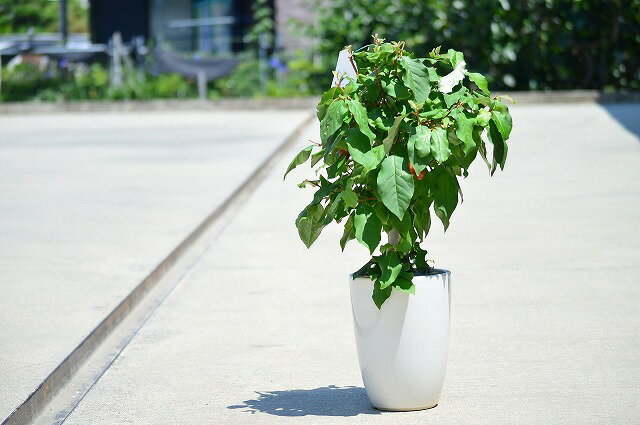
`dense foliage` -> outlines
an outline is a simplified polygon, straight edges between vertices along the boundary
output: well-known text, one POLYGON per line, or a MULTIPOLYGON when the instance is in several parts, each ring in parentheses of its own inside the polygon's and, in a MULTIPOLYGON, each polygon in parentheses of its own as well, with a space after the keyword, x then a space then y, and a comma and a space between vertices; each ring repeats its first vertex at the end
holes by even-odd
MULTIPOLYGON (((36 32, 54 33, 58 31, 58 2, 47 0, 0 0, 0 33, 24 33, 32 27, 36 32)), ((69 0, 67 6, 69 32, 79 32, 84 33, 88 32, 88 13, 87 8, 83 6, 81 0, 69 0)))
MULTIPOLYGON (((2 71, 2 81, 0 85, 0 101, 23 101, 30 100, 53 101, 82 100, 150 99, 161 98, 191 98, 197 96, 196 84, 193 78, 189 79, 176 74, 154 76, 147 73, 140 73, 136 70, 129 70, 125 74, 125 83, 119 87, 110 87, 108 70, 100 64, 87 65, 68 63, 64 68, 53 62, 45 67, 24 63, 11 68, 5 66, 2 71)), ((286 66, 272 71, 263 88, 260 83, 260 68, 257 60, 247 54, 232 73, 209 84, 208 96, 212 99, 223 97, 288 97, 312 94, 312 87, 309 82, 314 80, 320 72, 307 60, 292 58, 286 66)))
POLYGON ((125 80, 123 85, 118 87, 111 87, 109 81, 109 72, 99 64, 88 66, 81 64, 67 64, 63 67, 53 64, 44 67, 27 63, 21 63, 11 68, 5 67, 2 71, 2 84, 0 88, 0 101, 14 101, 35 100, 46 101, 124 99, 180 98, 196 96, 195 84, 176 74, 161 75, 156 77, 144 73, 140 75, 134 71, 125 74, 125 80))
POLYGON ((407 48, 422 56, 428 53, 428 46, 457 46, 464 54, 469 66, 484 73, 492 85, 501 89, 527 90, 534 89, 640 89, 640 0, 399 0, 391 2, 386 0, 311 0, 318 20, 306 30, 318 42, 317 49, 325 69, 330 69, 335 63, 335 53, 347 44, 362 45, 368 43, 370 35, 377 32, 387 34, 390 38, 406 40, 407 48))
POLYGON ((479 154, 492 172, 504 167, 512 121, 507 107, 500 99, 491 97, 484 76, 467 71, 463 54, 452 49, 443 54, 436 48, 425 58, 417 58, 405 50, 405 43, 386 43, 375 37, 375 45, 353 55, 358 71, 357 79, 350 79, 348 84, 331 88, 323 94, 317 109, 321 130, 321 143, 310 145, 297 154, 285 173, 310 160, 311 166, 316 166, 316 178, 303 181, 301 187, 311 186, 317 189, 311 202, 298 216, 296 223, 302 241, 309 248, 327 225, 333 221, 344 223, 344 233, 339 243, 343 249, 349 240, 356 239, 373 254, 379 247, 379 253, 357 273, 371 277, 374 282, 373 299, 378 308, 390 296, 392 289, 414 293, 413 274, 429 273, 425 250, 420 246, 429 232, 432 210, 447 228, 461 195, 458 177, 467 175, 467 169, 479 154), (389 233, 389 243, 380 245, 382 231, 389 233), (493 147, 491 155, 487 152, 487 140, 493 147))

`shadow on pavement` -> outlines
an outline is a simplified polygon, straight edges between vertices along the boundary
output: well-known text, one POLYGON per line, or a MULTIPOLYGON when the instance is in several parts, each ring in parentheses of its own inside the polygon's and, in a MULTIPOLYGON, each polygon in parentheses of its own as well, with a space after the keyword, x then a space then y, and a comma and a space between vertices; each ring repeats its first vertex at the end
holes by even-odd
POLYGON ((340 387, 329 385, 329 386, 305 390, 292 390, 257 392, 257 399, 244 401, 241 405, 228 406, 229 409, 249 409, 245 411, 252 413, 261 412, 279 416, 305 416, 309 415, 322 416, 341 416, 345 417, 366 414, 374 415, 381 413, 372 407, 363 388, 354 386, 340 387))
POLYGON ((640 138, 640 104, 636 103, 620 104, 599 104, 615 119, 624 127, 629 131, 636 135, 636 137, 640 138))

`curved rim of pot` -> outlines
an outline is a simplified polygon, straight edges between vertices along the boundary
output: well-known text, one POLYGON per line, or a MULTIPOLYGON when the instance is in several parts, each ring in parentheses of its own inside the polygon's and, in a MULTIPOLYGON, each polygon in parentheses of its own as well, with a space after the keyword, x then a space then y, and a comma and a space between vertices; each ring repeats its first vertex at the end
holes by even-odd
MULTIPOLYGON (((450 275, 451 273, 449 270, 445 269, 439 269, 433 268, 435 269, 431 269, 430 273, 422 273, 420 272, 414 273, 414 277, 420 277, 422 276, 427 277, 440 275, 445 274, 450 275)), ((361 279, 367 279, 371 280, 369 276, 359 276, 355 278, 354 279, 353 273, 349 274, 349 276, 350 280, 361 279)))

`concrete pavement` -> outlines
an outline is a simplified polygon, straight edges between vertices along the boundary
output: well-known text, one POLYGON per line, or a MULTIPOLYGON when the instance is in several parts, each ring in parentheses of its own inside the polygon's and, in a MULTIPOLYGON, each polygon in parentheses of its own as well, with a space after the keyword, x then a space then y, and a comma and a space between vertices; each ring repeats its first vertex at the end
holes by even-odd
MULTIPOLYGON (((306 173, 298 169, 282 184, 280 172, 271 175, 227 227, 66 420, 67 424, 246 423, 515 423, 639 423, 637 401, 640 397, 640 285, 640 141, 636 135, 640 105, 617 105, 607 110, 595 104, 513 106, 514 127, 506 171, 491 178, 480 162, 462 184, 466 199, 456 212, 446 236, 434 221, 427 249, 437 266, 452 269, 452 320, 448 372, 440 404, 431 410, 407 413, 378 412, 370 407, 362 388, 353 339, 347 277, 368 255, 353 241, 342 255, 338 247, 341 228, 329 226, 310 251, 298 239, 293 221, 311 195, 293 184, 306 173)), ((314 126, 300 141, 298 148, 318 132, 314 126)))
POLYGON ((311 112, 300 111, 204 112, 174 112, 86 113, 14 115, 0 117, 0 418, 4 419, 33 392, 47 376, 165 256, 240 184, 311 112))

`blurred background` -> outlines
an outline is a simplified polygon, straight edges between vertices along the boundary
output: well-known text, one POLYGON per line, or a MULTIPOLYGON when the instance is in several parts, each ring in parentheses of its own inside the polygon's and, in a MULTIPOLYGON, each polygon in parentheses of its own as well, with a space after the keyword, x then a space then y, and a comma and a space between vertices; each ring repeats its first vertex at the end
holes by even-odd
POLYGON ((640 89, 640 0, 309 0, 0 0, 1 101, 119 99, 254 97, 287 97, 315 95, 323 90, 339 50, 350 43, 355 48, 368 44, 374 32, 390 40, 406 40, 408 49, 421 56, 438 45, 463 51, 470 69, 486 74, 494 90, 558 90, 591 89, 612 92, 640 89))

